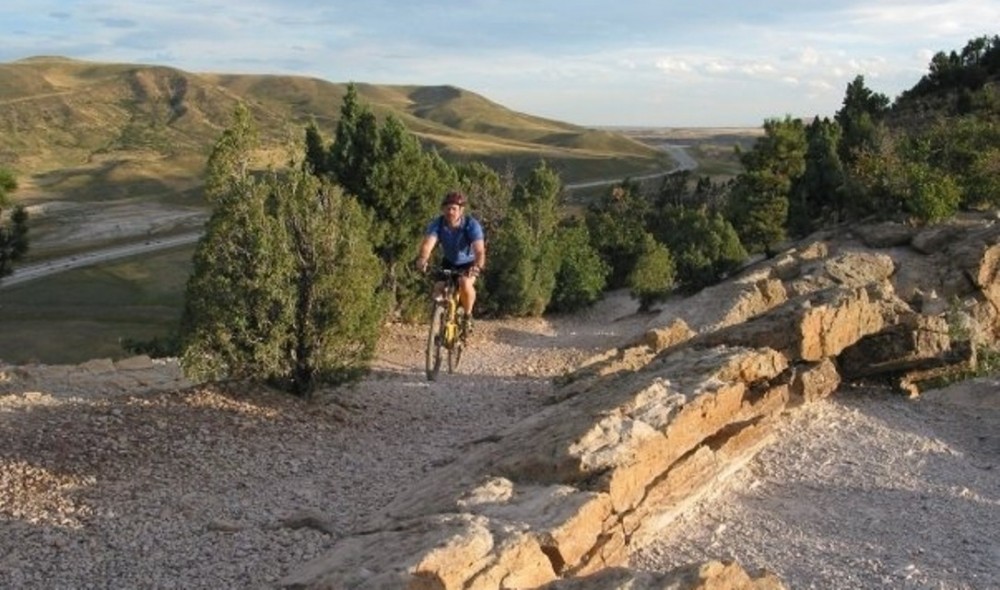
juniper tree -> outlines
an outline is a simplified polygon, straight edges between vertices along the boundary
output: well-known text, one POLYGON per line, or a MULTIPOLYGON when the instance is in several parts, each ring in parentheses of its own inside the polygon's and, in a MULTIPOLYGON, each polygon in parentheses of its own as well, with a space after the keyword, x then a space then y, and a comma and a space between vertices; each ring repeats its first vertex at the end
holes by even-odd
POLYGON ((559 226, 555 239, 559 246, 559 261, 554 290, 547 310, 559 312, 571 312, 593 304, 599 300, 604 290, 611 267, 603 260, 591 243, 591 239, 586 224, 573 219, 559 226))
POLYGON ((28 215, 26 209, 21 205, 14 205, 8 220, 4 218, 4 212, 14 204, 11 195, 18 187, 16 179, 12 172, 0 168, 0 278, 11 273, 13 263, 19 260, 28 252, 28 215))
POLYGON ((785 239, 790 194, 793 184, 805 171, 807 145, 803 121, 786 116, 783 120, 769 118, 764 125, 765 135, 757 140, 751 150, 741 154, 740 159, 745 169, 736 179, 729 198, 727 217, 737 231, 741 242, 749 252, 770 254, 773 247, 785 239))
POLYGON ((309 395, 318 382, 346 380, 364 369, 373 351, 384 306, 376 293, 382 272, 368 240, 368 220, 354 200, 297 165, 283 170, 253 171, 251 157, 257 147, 255 125, 244 106, 237 107, 232 125, 224 132, 209 158, 205 193, 213 209, 204 234, 195 251, 193 273, 188 282, 181 333, 182 363, 188 374, 201 379, 244 379, 269 382, 299 395, 309 395))
POLYGON ((290 253, 284 230, 275 214, 275 205, 266 183, 252 173, 250 158, 257 145, 257 130, 248 110, 240 104, 234 114, 233 121, 214 146, 208 162, 205 189, 212 212, 194 255, 192 274, 187 284, 181 330, 182 364, 189 374, 200 379, 259 379, 276 375, 286 353, 292 306, 290 253))
POLYGON ((491 243, 490 263, 487 268, 487 282, 490 292, 490 309, 506 314, 526 316, 540 315, 549 304, 555 287, 560 261, 556 237, 559 221, 559 201, 562 190, 561 180, 554 171, 542 161, 526 179, 515 187, 511 202, 511 208, 502 227, 491 243))
POLYGON ((589 208, 585 217, 592 243, 603 259, 610 266, 610 272, 607 282, 610 289, 624 288, 628 285, 628 278, 641 252, 649 208, 648 203, 640 193, 640 185, 632 180, 614 185, 603 199, 589 208))
POLYGON ((417 244, 442 195, 457 184, 456 171, 433 150, 425 150, 415 135, 408 130, 397 117, 389 116, 380 124, 371 109, 359 99, 356 86, 351 83, 344 98, 334 138, 326 162, 332 180, 360 202, 372 220, 371 236, 376 252, 384 265, 385 289, 392 297, 397 308, 408 316, 416 299, 422 303, 426 287, 416 276, 402 272, 404 265, 415 257, 417 244))
POLYGON ((852 165, 861 150, 871 149, 876 139, 876 132, 889 110, 890 99, 883 94, 874 92, 865 85, 864 77, 859 75, 847 86, 841 108, 835 114, 835 120, 840 125, 842 132, 839 139, 838 152, 841 159, 846 165, 852 165))
POLYGON ((628 282, 631 295, 639 301, 639 311, 649 311, 654 304, 665 299, 673 291, 676 271, 674 259, 669 249, 664 244, 660 243, 650 234, 646 233, 641 242, 642 250, 629 276, 628 282))
POLYGON ((804 173, 794 182, 789 205, 788 227, 795 236, 803 236, 825 225, 843 221, 847 212, 847 179, 845 169, 838 153, 841 129, 837 123, 826 118, 816 118, 806 129, 807 148, 804 173))

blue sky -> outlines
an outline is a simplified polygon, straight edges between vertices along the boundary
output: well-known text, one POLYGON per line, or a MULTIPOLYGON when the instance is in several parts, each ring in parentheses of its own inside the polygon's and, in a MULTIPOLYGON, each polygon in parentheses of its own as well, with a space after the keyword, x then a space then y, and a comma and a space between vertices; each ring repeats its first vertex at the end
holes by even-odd
POLYGON ((38 55, 59 55, 87 60, 169 65, 192 72, 303 74, 331 81, 460 86, 518 111, 583 125, 716 126, 758 126, 769 117, 831 115, 839 108, 848 82, 862 74, 869 88, 893 98, 920 80, 934 52, 959 50, 972 38, 1000 33, 1000 0, 757 1, 585 0, 174 0, 7 0, 0 7, 0 63, 38 55))

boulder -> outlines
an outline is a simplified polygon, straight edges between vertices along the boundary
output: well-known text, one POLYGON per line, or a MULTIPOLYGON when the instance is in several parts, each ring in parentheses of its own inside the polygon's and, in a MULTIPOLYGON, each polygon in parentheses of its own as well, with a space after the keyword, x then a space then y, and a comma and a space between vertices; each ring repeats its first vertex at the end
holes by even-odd
POLYGON ((916 228, 906 224, 889 221, 871 224, 860 224, 852 228, 852 232, 858 237, 865 246, 875 249, 885 249, 909 244, 916 232, 916 228))
POLYGON ((882 330, 888 321, 907 306, 879 285, 854 288, 836 287, 791 299, 770 313, 752 320, 700 336, 693 341, 692 345, 712 347, 723 344, 752 347, 767 347, 781 352, 792 362, 804 361, 815 362, 827 357, 833 357, 865 336, 882 330))
POLYGON ((948 325, 944 317, 908 314, 898 323, 890 325, 879 331, 865 336, 844 350, 837 359, 842 373, 848 380, 929 368, 940 364, 940 359, 952 348, 948 325))
POLYGON ((663 328, 655 328, 651 329, 644 334, 638 343, 646 345, 654 354, 681 343, 693 337, 696 333, 681 319, 677 318, 663 328))

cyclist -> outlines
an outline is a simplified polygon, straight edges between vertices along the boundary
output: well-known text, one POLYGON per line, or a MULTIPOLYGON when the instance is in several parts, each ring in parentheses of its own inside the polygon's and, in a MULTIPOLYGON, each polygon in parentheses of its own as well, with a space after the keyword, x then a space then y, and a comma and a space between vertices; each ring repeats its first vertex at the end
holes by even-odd
MULTIPOLYGON (((466 198, 461 192, 453 191, 446 194, 441 203, 441 215, 430 221, 420 245, 416 266, 422 272, 427 272, 430 256, 436 245, 440 243, 443 255, 442 268, 463 271, 458 281, 460 306, 465 311, 463 333, 470 334, 472 330, 472 313, 476 298, 475 281, 484 268, 486 254, 484 233, 480 222, 465 212, 466 198)), ((443 287, 441 283, 436 283, 435 294, 440 293, 443 287)))

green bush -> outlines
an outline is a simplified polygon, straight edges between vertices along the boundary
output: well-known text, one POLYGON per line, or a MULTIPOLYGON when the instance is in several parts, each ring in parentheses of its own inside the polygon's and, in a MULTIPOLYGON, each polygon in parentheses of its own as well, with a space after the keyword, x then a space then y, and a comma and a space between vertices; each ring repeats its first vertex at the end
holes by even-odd
POLYGON ((560 247, 559 254, 560 261, 556 276, 555 288, 548 309, 557 312, 570 312, 589 306, 599 300, 605 287, 610 268, 600 257, 595 249, 591 246, 589 233, 585 225, 572 223, 559 228, 556 240, 560 247))
POLYGON ((271 383, 296 394, 308 397, 319 382, 337 383, 358 377, 372 357, 385 310, 386 298, 380 288, 385 272, 367 237, 372 233, 368 217, 355 200, 317 178, 300 165, 254 177, 245 164, 256 145, 254 127, 248 112, 241 106, 210 157, 207 195, 214 209, 195 252, 193 273, 187 286, 181 329, 182 366, 189 375, 201 379, 246 379, 271 383))
POLYGON ((639 311, 649 311, 654 304, 665 299, 673 290, 676 270, 674 260, 669 249, 655 240, 652 235, 646 234, 643 240, 643 250, 636 263, 629 277, 629 286, 632 296, 640 302, 639 311))
POLYGON ((649 207, 647 203, 638 193, 639 187, 633 183, 626 183, 612 187, 605 199, 588 209, 585 218, 592 244, 601 257, 608 265, 610 270, 607 281, 609 290, 628 286, 628 278, 642 250, 643 235, 645 231, 646 217, 649 207))
POLYGON ((681 289, 687 292, 693 292, 718 282, 745 262, 748 256, 731 224, 719 214, 710 213, 703 209, 694 209, 678 206, 666 206, 657 213, 651 225, 656 239, 664 244, 674 256, 676 268, 676 281, 681 289))
POLYGON ((962 195, 958 184, 948 175, 923 163, 909 163, 906 167, 907 178, 906 189, 903 197, 905 210, 919 220, 925 222, 933 222, 943 220, 954 216, 958 209, 962 195))

